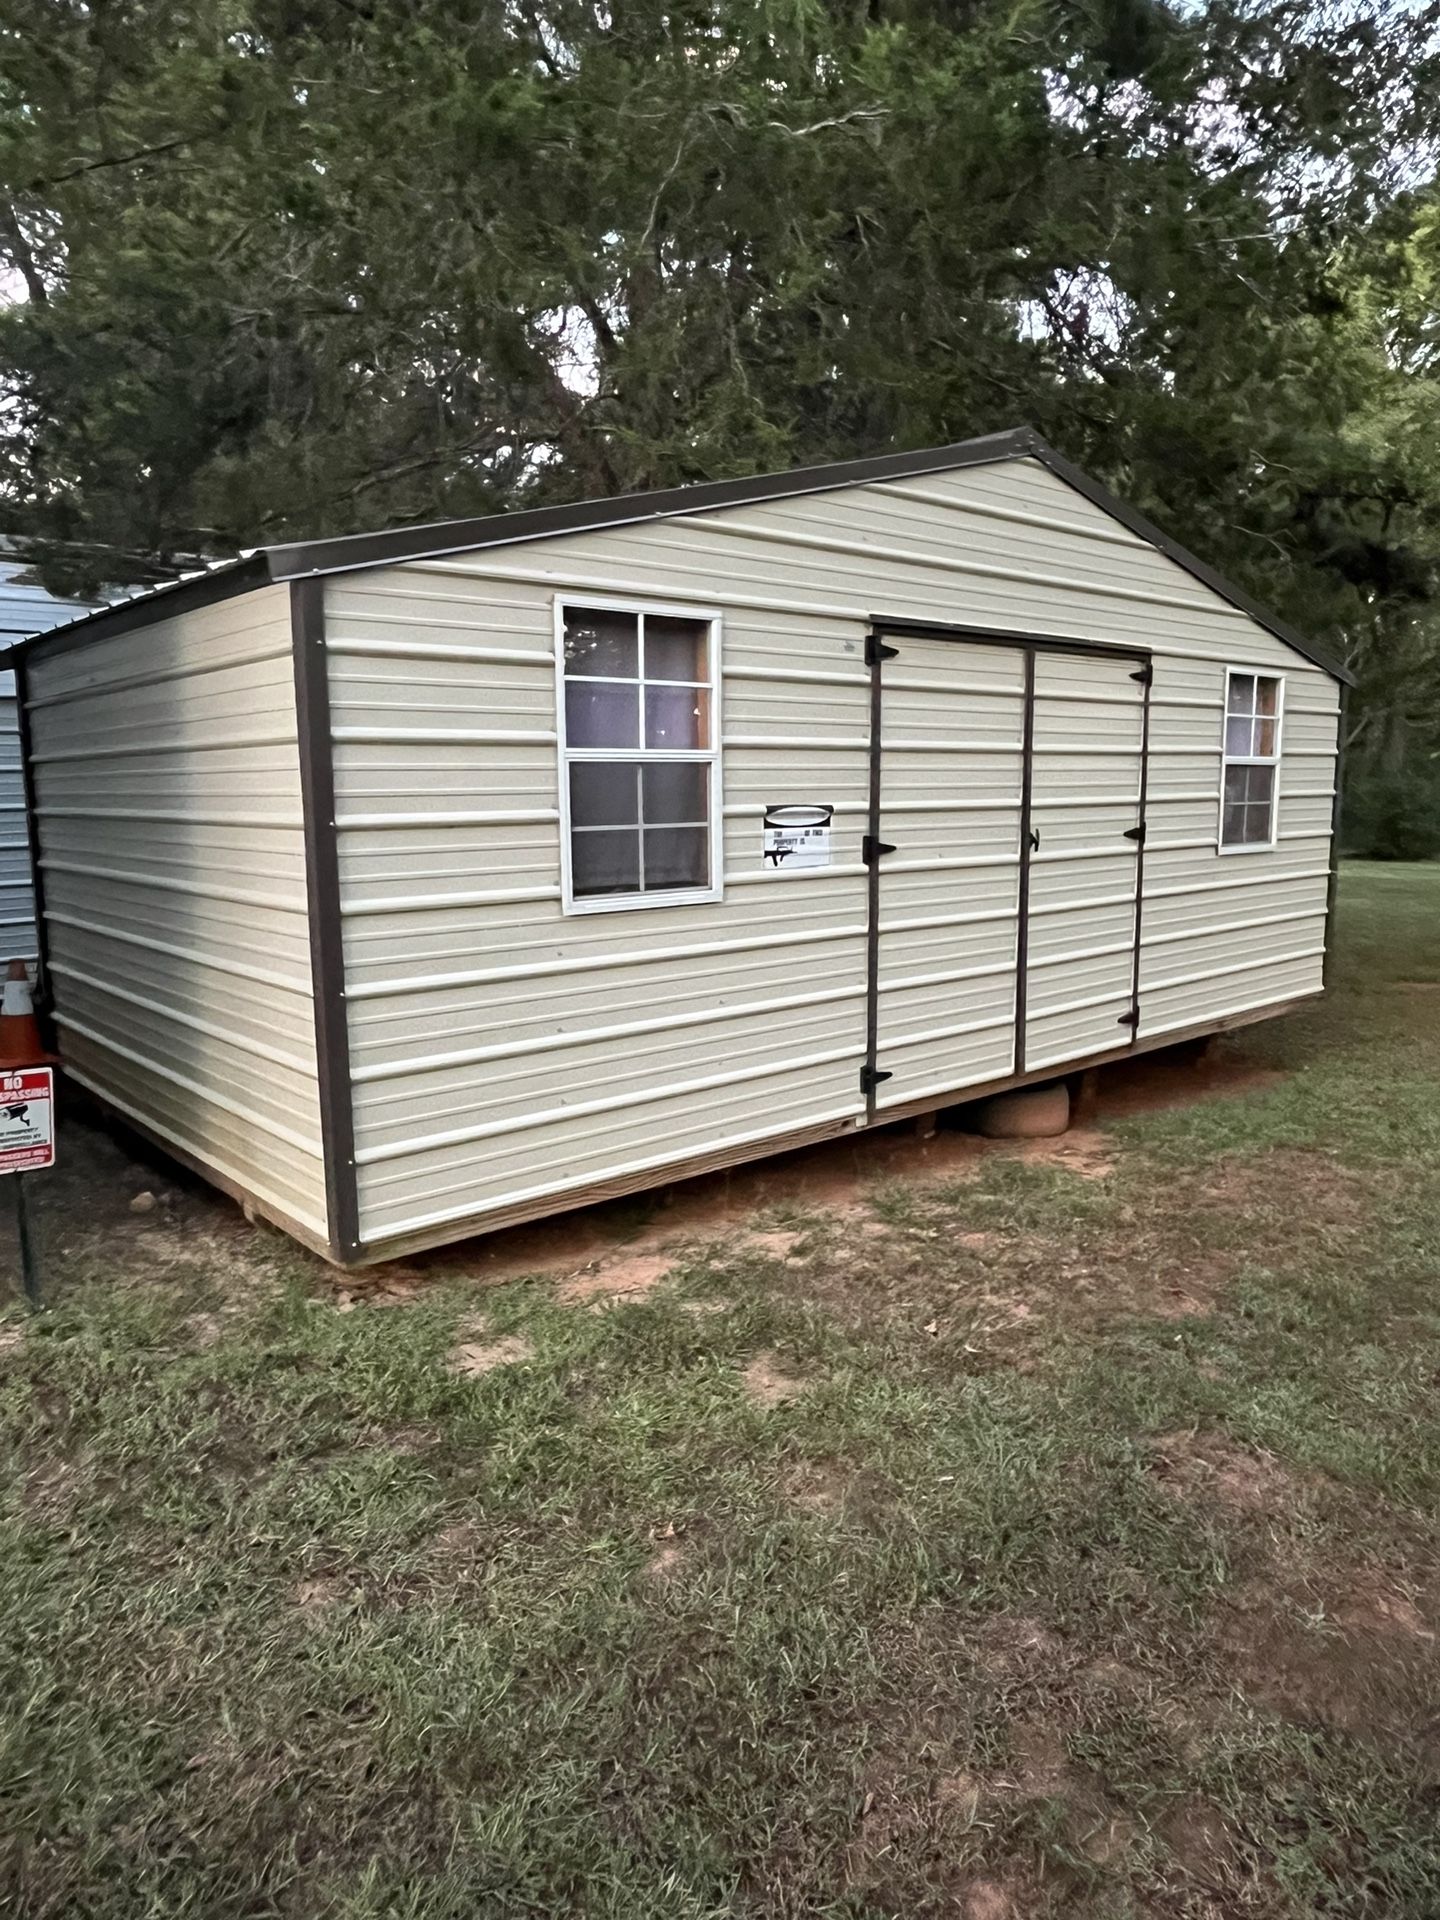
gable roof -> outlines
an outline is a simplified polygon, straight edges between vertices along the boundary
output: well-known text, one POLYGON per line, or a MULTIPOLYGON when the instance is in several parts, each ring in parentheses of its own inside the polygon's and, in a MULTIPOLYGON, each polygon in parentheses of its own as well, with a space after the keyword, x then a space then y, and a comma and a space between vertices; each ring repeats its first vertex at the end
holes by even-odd
POLYGON ((11 651, 24 652, 43 639, 53 647, 87 639, 100 624, 115 633, 262 586, 392 564, 441 558, 475 550, 910 477, 1018 459, 1035 460, 1269 632, 1340 681, 1354 684, 1349 671, 1065 458, 1027 427, 935 448, 888 454, 769 474, 629 494, 578 503, 264 547, 88 613, 58 629, 30 636, 11 651))

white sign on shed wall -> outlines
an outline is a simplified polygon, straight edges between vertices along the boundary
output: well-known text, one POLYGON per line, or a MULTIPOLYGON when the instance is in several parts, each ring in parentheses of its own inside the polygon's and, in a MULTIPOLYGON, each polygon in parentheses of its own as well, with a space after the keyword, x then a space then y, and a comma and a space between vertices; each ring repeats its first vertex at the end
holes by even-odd
POLYGON ((825 868, 831 864, 831 825, 834 809, 830 804, 795 804, 769 806, 764 815, 763 856, 765 866, 790 870, 825 868))

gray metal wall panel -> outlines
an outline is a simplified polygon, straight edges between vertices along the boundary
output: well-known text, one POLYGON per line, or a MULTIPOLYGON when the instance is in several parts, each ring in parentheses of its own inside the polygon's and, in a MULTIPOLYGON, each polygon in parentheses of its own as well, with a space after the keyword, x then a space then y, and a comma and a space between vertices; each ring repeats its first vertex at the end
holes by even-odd
MULTIPOLYGON (((20 769, 14 674, 0 671, 0 969, 11 958, 36 959, 37 945, 22 774, 20 769)), ((23 580, 23 564, 0 554, 0 650, 14 641, 66 622, 84 609, 79 602, 66 602, 23 580)))

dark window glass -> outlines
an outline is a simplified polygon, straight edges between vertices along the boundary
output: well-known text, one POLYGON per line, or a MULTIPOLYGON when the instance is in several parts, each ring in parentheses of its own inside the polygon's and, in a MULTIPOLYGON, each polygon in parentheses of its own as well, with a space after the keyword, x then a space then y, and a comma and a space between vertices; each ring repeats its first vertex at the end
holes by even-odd
POLYGON ((663 827, 646 829, 644 836, 645 891, 709 886, 707 832, 704 827, 663 827))
POLYGON ((566 712, 567 744, 572 748, 633 748, 641 745, 638 735, 639 687, 572 680, 566 687, 566 712))
POLYGON ((572 885, 576 897, 640 892, 640 834, 638 830, 612 829, 592 829, 572 832, 572 885))
POLYGON ((653 762, 645 766, 643 774, 643 814, 647 825, 674 824, 703 824, 707 818, 708 768, 702 764, 682 762, 653 762))
POLYGON ((706 651, 708 632, 707 623, 670 616, 647 614, 645 621, 645 678, 649 680, 702 682, 706 680, 706 651))
POLYGON ((1264 845, 1271 842, 1275 775, 1274 766, 1233 766, 1226 769, 1224 804, 1222 819, 1222 844, 1229 846, 1264 845))
POLYGON ((1255 711, 1256 678, 1252 675, 1233 675, 1229 683, 1228 712, 1233 715, 1252 715, 1255 711))
POLYGON ((570 768, 571 825, 579 827, 638 825, 640 766, 638 762, 574 762, 570 768))
POLYGON ((708 746, 708 693, 705 689, 656 687, 647 685, 645 692, 646 710, 645 746, 672 750, 702 749, 708 746))
POLYGON ((570 676, 637 678, 639 673, 638 624, 637 615, 598 609, 567 608, 565 612, 565 671, 570 676))

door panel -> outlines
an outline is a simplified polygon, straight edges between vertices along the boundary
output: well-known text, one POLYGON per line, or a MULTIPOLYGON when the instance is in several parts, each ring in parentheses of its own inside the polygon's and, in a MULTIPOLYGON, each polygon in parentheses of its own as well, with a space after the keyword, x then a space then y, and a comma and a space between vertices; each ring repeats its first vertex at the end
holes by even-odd
POLYGON ((1012 1070, 1015 1046, 1026 661, 1020 648, 887 635, 896 652, 881 667, 877 837, 895 850, 879 857, 872 885, 877 933, 874 977, 876 1065, 888 1077, 876 1092, 876 1111, 1003 1076, 1012 1070))
POLYGON ((1040 651, 1035 660, 1027 921, 1023 1064, 1027 1071, 1112 1049, 1133 1038, 1135 955, 1141 847, 1132 835, 1142 819, 1146 692, 1136 660, 1040 651))

